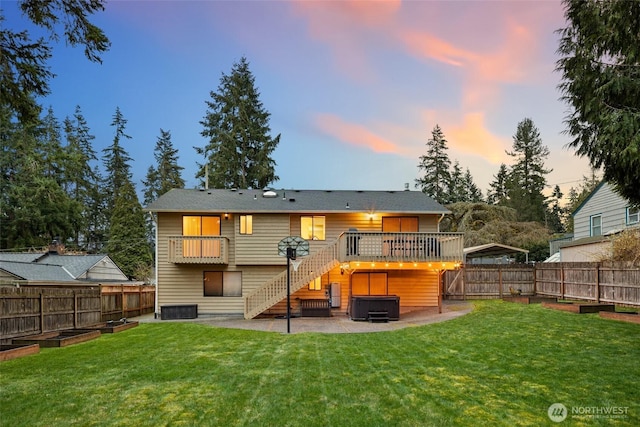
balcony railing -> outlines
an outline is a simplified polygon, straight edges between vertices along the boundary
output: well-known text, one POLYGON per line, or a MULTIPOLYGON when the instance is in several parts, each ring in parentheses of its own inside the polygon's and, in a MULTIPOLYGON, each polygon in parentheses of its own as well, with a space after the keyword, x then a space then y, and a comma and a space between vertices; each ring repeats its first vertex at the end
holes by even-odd
POLYGON ((463 262, 463 248, 464 244, 463 233, 430 233, 408 232, 389 233, 381 232, 350 232, 342 233, 339 240, 339 251, 340 261, 370 261, 393 262, 463 262))
POLYGON ((229 247, 228 238, 220 236, 170 236, 168 239, 168 260, 173 263, 188 264, 228 264, 228 259, 229 247))

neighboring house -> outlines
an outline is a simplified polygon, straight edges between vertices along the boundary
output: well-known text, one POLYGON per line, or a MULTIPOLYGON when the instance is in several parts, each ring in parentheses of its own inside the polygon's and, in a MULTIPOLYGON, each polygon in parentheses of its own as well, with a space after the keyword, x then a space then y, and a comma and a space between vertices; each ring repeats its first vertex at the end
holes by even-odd
POLYGON ((561 262, 578 262, 593 261, 610 251, 610 236, 629 228, 640 226, 640 207, 631 205, 628 201, 613 191, 612 187, 603 180, 576 209, 572 214, 574 221, 574 231, 573 240, 559 244, 560 258, 561 262))
POLYGON ((87 255, 69 254, 63 254, 61 246, 52 243, 48 252, 42 253, 31 252, 27 253, 0 252, 0 282, 17 283, 41 283, 45 284, 58 283, 68 284, 94 282, 128 282, 128 278, 108 256, 104 254, 87 255))
POLYGON ((299 236, 308 242, 309 256, 298 256, 290 275, 291 308, 295 314, 305 300, 329 300, 332 312, 348 313, 351 296, 373 296, 394 295, 399 297, 401 311, 424 307, 439 307, 441 303, 440 280, 442 270, 458 268, 463 260, 463 233, 439 233, 439 224, 447 210, 423 193, 412 191, 247 190, 233 189, 194 190, 173 189, 145 208, 154 215, 156 224, 157 314, 166 305, 196 304, 200 315, 243 315, 249 319, 261 314, 286 313, 287 260, 278 244, 289 236, 299 236))

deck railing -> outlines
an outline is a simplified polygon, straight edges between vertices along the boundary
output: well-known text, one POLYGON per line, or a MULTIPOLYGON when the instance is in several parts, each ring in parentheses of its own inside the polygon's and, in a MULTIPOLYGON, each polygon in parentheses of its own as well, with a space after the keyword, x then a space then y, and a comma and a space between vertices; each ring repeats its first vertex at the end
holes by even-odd
POLYGON ((228 238, 220 236, 170 236, 168 239, 168 260, 173 263, 196 264, 228 264, 229 245, 228 238))
POLYGON ((380 232, 354 232, 350 231, 342 234, 339 239, 339 257, 341 262, 348 261, 414 262, 463 262, 463 248, 464 244, 463 233, 435 233, 401 232, 394 233, 380 232))

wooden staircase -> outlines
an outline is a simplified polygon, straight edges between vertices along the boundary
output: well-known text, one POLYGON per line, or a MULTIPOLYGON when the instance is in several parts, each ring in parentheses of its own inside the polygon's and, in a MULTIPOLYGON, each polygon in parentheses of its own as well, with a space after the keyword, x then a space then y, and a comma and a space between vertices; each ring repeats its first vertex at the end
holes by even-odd
MULTIPOLYGON (((303 258, 296 272, 291 266, 290 281, 290 293, 293 293, 307 285, 312 280, 326 273, 339 264, 338 257, 338 240, 332 243, 312 255, 303 258)), ((269 308, 276 304, 287 296, 287 272, 286 270, 274 278, 245 296, 245 301, 244 316, 247 320, 253 318, 269 308)))

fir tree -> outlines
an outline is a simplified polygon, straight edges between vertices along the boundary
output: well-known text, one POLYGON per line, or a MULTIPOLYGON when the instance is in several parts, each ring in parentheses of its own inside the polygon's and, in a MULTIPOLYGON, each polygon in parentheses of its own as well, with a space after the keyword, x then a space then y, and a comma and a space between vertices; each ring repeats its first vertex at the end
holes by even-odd
POLYGON ((465 189, 465 201, 470 202, 482 202, 483 198, 481 190, 477 186, 474 181, 470 171, 467 166, 464 176, 463 181, 465 189))
POLYGON ((128 277, 132 277, 138 280, 143 280, 146 278, 137 276, 139 271, 147 271, 152 264, 152 254, 146 236, 146 227, 144 213, 138 199, 134 186, 128 180, 120 189, 116 198, 112 215, 110 219, 111 225, 109 235, 109 240, 106 246, 107 253, 128 277))
POLYGON ((127 121, 122 114, 117 106, 111 125, 116 129, 112 145, 103 150, 103 161, 106 174, 103 187, 106 200, 105 205, 107 218, 111 217, 117 195, 120 189, 127 183, 131 182, 131 175, 129 162, 132 160, 122 145, 122 139, 130 139, 131 137, 125 133, 125 130, 127 121))
POLYGON ((146 176, 146 180, 142 182, 145 186, 144 203, 146 205, 154 201, 161 195, 174 188, 184 188, 185 184, 181 174, 184 168, 178 165, 178 150, 173 147, 170 132, 160 129, 160 135, 157 139, 154 153, 154 157, 156 161, 156 166, 149 166, 146 176))
POLYGON ((508 193, 507 185, 509 178, 509 172, 507 167, 503 162, 499 168, 498 173, 494 176, 494 180, 490 183, 490 187, 487 193, 487 203, 497 205, 505 205, 507 201, 508 193))
POLYGON ((545 198, 542 192, 546 184, 545 175, 551 171, 544 168, 544 160, 549 156, 549 149, 543 145, 538 130, 531 119, 526 118, 518 124, 516 133, 513 138, 513 151, 506 153, 516 159, 516 163, 512 166, 508 186, 508 206, 512 207, 518 211, 521 221, 532 221, 545 222, 544 202, 545 198))
POLYGON ((269 118, 270 114, 263 106, 246 58, 242 57, 240 61, 234 64, 229 75, 223 74, 217 92, 210 92, 211 100, 206 102, 208 108, 204 119, 200 122, 204 128, 201 134, 210 141, 205 147, 195 147, 197 153, 205 157, 206 164, 199 164, 200 168, 196 177, 205 178, 205 165, 208 165, 208 185, 217 188, 264 188, 279 179, 275 174, 275 162, 272 157, 273 152, 279 143, 280 137, 279 133, 275 138, 270 136, 269 118))
POLYGON ((432 137, 426 142, 427 152, 419 158, 418 170, 422 173, 422 177, 415 180, 415 186, 441 204, 449 203, 449 195, 451 178, 449 170, 451 164, 447 152, 447 142, 439 125, 436 125, 432 131, 432 137))
POLYGON ((465 186, 464 177, 462 170, 458 161, 456 160, 454 164, 450 173, 450 179, 446 199, 448 203, 455 203, 462 202, 466 201, 467 195, 467 190, 465 186))

